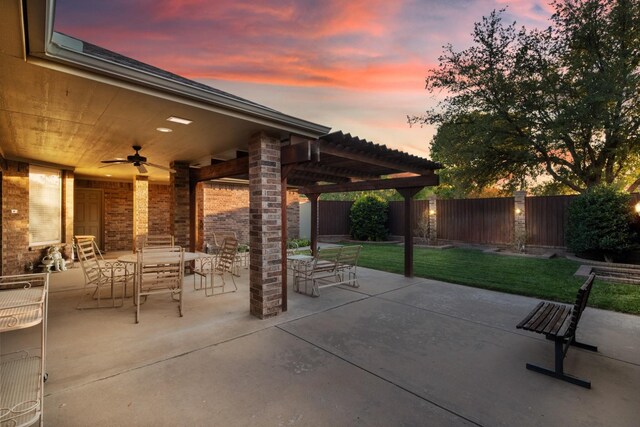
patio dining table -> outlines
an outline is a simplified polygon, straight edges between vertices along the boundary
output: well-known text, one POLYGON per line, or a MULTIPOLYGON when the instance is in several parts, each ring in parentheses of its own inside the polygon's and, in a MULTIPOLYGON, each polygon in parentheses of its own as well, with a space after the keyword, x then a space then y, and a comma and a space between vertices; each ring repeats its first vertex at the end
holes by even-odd
MULTIPOLYGON (((177 252, 166 251, 168 252, 155 252, 152 254, 145 255, 145 262, 161 264, 165 263, 169 263, 176 259, 177 252)), ((137 253, 129 253, 121 256, 116 259, 120 262, 134 265, 134 300, 138 290, 137 287, 137 275, 135 270, 139 266, 137 265, 138 259, 137 253)), ((184 263, 194 261, 201 258, 212 256, 207 254, 199 252, 183 252, 184 256, 184 263)))
MULTIPOLYGON (((166 253, 160 252, 155 252, 151 254, 145 256, 145 261, 153 262, 157 262, 159 264, 170 261, 175 258, 177 252, 171 252, 167 251, 166 253)), ((184 252, 184 262, 193 261, 202 257, 212 256, 204 253, 194 252, 184 252)), ((118 257, 117 260, 123 263, 130 263, 137 264, 137 253, 129 253, 118 257)))

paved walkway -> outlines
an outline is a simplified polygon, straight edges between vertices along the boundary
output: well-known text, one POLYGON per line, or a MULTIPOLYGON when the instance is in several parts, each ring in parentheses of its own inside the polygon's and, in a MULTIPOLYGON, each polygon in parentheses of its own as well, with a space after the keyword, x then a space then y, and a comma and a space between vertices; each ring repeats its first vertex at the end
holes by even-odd
POLYGON ((552 366, 552 344, 538 336, 515 330, 515 325, 537 303, 534 299, 361 269, 359 290, 328 288, 317 299, 291 293, 288 313, 263 322, 248 316, 248 286, 244 276, 238 293, 208 299, 192 289, 190 277, 186 279, 185 317, 181 318, 169 301, 149 301, 142 309, 141 324, 135 325, 132 303, 120 309, 77 311, 72 308, 79 294, 74 284, 78 270, 55 276, 51 299, 48 370, 50 378, 46 386, 45 423, 51 426, 179 425, 270 426, 289 425, 320 426, 471 425, 494 426, 638 426, 640 418, 640 317, 586 308, 578 333, 583 341, 600 346, 599 354, 571 348, 565 365, 567 372, 592 380, 591 391, 526 370, 525 361, 552 366))

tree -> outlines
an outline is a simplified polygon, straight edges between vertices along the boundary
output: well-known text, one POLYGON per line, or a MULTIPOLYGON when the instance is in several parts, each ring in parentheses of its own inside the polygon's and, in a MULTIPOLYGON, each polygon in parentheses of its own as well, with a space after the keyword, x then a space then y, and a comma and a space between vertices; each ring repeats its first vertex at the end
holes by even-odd
POLYGON ((432 93, 443 91, 449 94, 439 105, 421 116, 409 118, 410 123, 441 125, 431 145, 433 158, 452 168, 452 180, 480 188, 495 184, 507 189, 519 187, 540 177, 546 177, 567 188, 580 192, 595 185, 616 183, 637 178, 637 166, 640 159, 640 2, 631 0, 568 0, 554 3, 555 13, 551 18, 552 25, 544 30, 516 29, 515 23, 508 25, 502 23, 502 11, 495 11, 474 26, 472 47, 456 53, 451 45, 446 46, 438 67, 430 71, 425 87, 432 93))

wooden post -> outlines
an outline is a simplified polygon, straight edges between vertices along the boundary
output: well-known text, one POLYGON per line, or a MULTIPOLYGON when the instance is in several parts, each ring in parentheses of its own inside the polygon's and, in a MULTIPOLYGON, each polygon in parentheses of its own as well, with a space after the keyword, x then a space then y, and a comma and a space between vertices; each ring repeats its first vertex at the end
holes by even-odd
POLYGON ((420 191, 422 187, 416 187, 414 188, 410 188, 396 189, 404 197, 404 273, 405 277, 413 277, 413 220, 412 197, 420 191))
POLYGON ((282 167, 281 172, 281 212, 282 234, 281 247, 282 283, 282 311, 285 312, 288 308, 288 296, 287 283, 288 279, 287 268, 287 242, 288 238, 287 221, 287 177, 292 170, 294 169, 295 165, 287 165, 282 167))
POLYGON ((306 194, 311 204, 311 251, 313 256, 317 255, 318 239, 318 229, 319 225, 318 220, 318 203, 319 193, 310 193, 306 194))
POLYGON ((190 216, 191 220, 189 225, 190 243, 189 248, 191 252, 195 252, 197 250, 196 246, 198 237, 198 215, 197 192, 197 182, 190 182, 189 189, 189 204, 190 216))

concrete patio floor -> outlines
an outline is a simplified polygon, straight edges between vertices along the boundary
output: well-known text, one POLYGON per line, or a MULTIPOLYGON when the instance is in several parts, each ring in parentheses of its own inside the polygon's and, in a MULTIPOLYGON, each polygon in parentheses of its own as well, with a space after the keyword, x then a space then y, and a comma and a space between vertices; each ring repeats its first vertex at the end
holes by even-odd
MULTIPOLYGON (((542 337, 516 330, 515 325, 538 302, 534 299, 363 269, 359 269, 361 288, 325 288, 317 299, 290 292, 289 311, 265 322, 249 316, 247 270, 242 270, 238 292, 210 298, 193 289, 191 276, 186 277, 184 318, 178 317, 176 305, 163 296, 151 299, 142 307, 140 324, 134 324, 134 308, 129 297, 122 308, 78 311, 74 309, 80 295, 81 272, 78 268, 51 276, 47 370, 50 378, 45 386, 45 423, 52 426, 299 425, 324 426, 374 425, 591 426, 637 426, 640 422, 640 317, 586 308, 577 334, 584 341, 599 346, 598 354, 571 348, 564 366, 567 372, 592 381, 591 391, 526 370, 525 361, 553 367, 553 345, 542 337)), ((20 345, 25 333, 3 338, 3 350, 20 345)))

